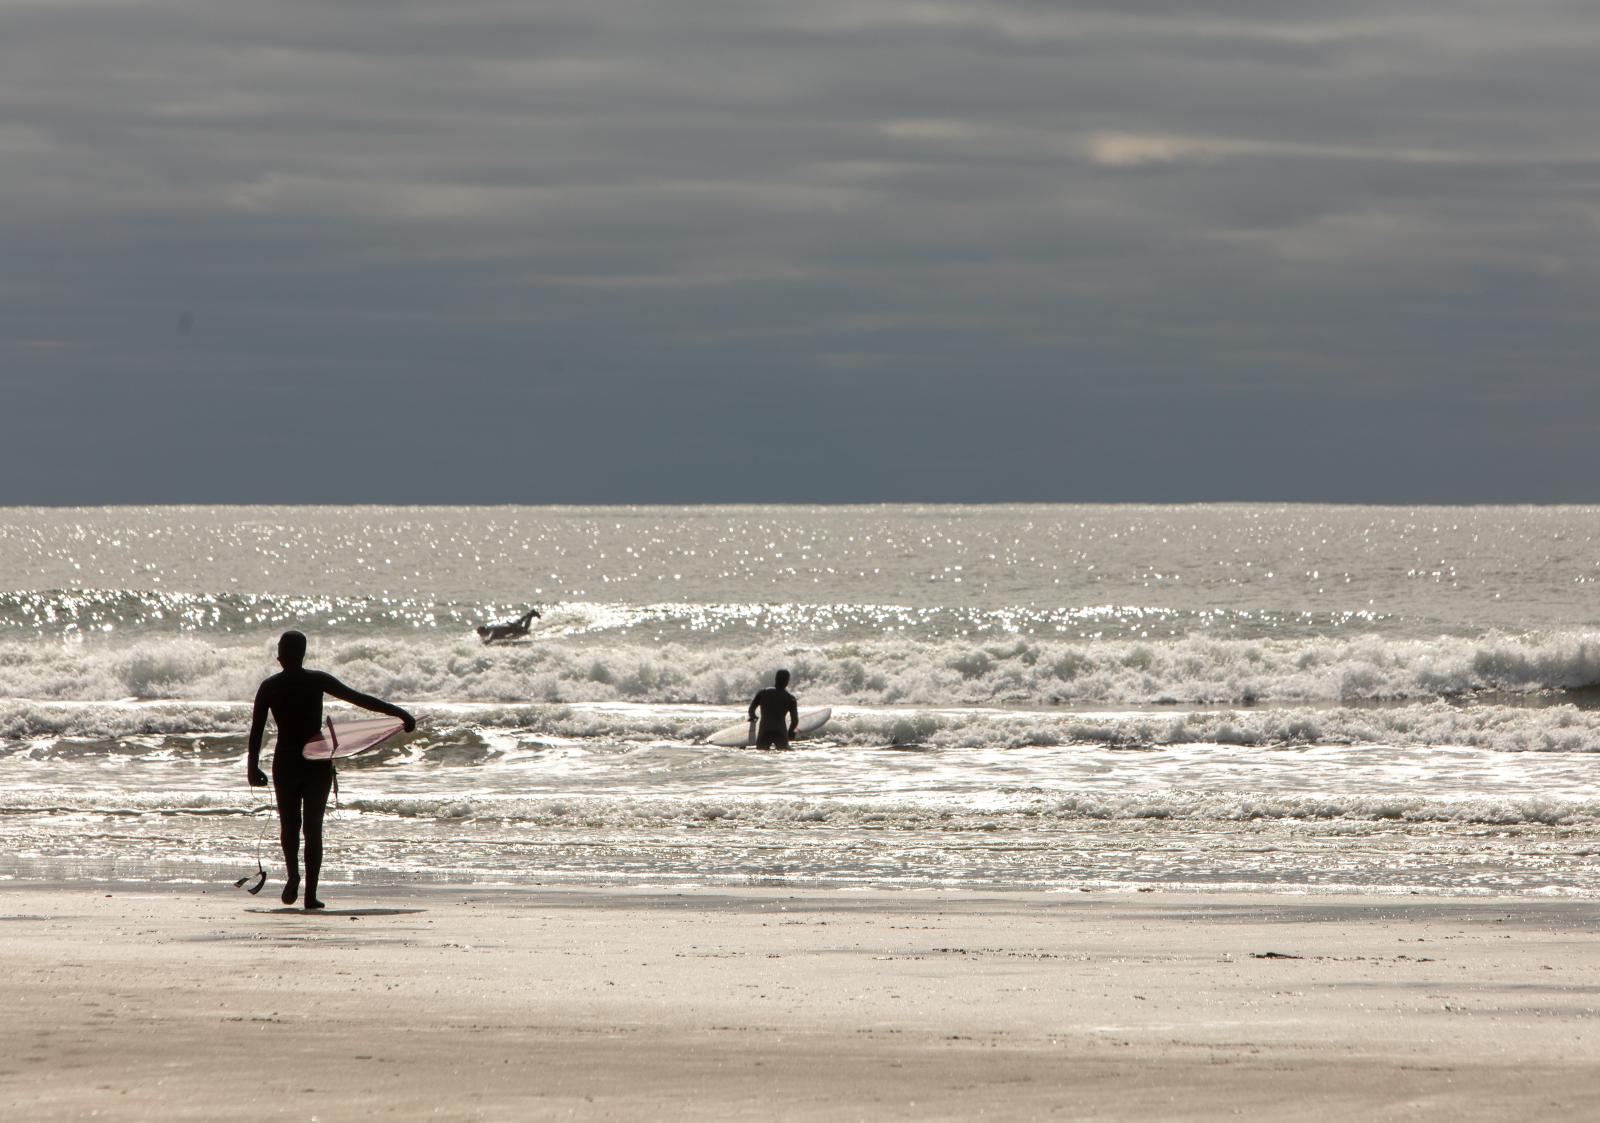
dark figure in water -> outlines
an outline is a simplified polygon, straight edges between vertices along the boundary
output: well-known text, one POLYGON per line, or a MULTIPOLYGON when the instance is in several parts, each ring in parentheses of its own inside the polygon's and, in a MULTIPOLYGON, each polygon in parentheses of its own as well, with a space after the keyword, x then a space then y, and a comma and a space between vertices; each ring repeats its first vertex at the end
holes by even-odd
POLYGON ((784 668, 775 672, 773 687, 759 691, 750 704, 749 719, 752 726, 757 726, 755 744, 758 749, 787 749, 798 728, 799 718, 796 698, 786 690, 791 674, 784 668))
POLYGON ((325 693, 356 706, 399 718, 408 732, 415 730, 415 718, 402 708, 354 690, 327 673, 303 668, 307 639, 299 631, 287 631, 279 639, 277 657, 284 670, 261 683, 255 699, 248 748, 247 775, 252 786, 266 786, 268 779, 258 766, 267 715, 270 710, 278 732, 272 760, 272 778, 280 820, 280 837, 287 868, 287 883, 281 898, 285 904, 294 904, 300 888, 299 840, 303 829, 304 837, 306 889, 304 906, 308 911, 325 907, 316 895, 323 853, 323 818, 335 775, 331 760, 311 761, 303 758, 303 746, 320 735, 322 724, 322 700, 325 693))
POLYGON ((522 637, 528 635, 531 627, 531 621, 542 616, 536 609, 530 609, 527 613, 513 621, 505 621, 477 627, 476 632, 485 644, 502 640, 522 637))

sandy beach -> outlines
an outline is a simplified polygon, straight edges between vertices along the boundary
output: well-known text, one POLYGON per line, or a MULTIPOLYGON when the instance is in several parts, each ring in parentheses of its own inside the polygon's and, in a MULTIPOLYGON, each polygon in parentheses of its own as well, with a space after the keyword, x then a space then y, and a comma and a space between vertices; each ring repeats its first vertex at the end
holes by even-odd
POLYGON ((1600 946, 1591 902, 1143 893, 987 894, 575 889, 342 891, 325 914, 309 915, 231 890, 124 885, 90 888, 15 884, 0 891, 5 1023, 0 1105, 8 1119, 938 1119, 1582 1119, 1600 1111, 1600 946))

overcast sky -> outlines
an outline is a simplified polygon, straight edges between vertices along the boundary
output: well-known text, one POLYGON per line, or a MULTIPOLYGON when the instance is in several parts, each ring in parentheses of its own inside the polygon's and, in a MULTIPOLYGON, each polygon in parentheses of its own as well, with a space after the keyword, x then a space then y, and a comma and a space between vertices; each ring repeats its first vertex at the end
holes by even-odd
POLYGON ((427 0, 0 0, 0 503, 1038 500, 1600 501, 1600 24, 1593 0, 911 0, 427 0))

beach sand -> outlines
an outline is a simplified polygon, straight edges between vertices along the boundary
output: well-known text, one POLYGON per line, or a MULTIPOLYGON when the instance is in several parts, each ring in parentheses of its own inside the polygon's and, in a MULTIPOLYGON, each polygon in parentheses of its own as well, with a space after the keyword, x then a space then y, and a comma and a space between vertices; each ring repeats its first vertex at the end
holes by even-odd
POLYGON ((229 889, 119 885, 86 888, 13 883, 0 889, 0 1115, 9 1120, 1002 1119, 1567 1119, 1600 1117, 1600 907, 1589 902, 1275 895, 896 893, 786 890, 364 889, 329 885, 330 911, 313 916, 229 889))

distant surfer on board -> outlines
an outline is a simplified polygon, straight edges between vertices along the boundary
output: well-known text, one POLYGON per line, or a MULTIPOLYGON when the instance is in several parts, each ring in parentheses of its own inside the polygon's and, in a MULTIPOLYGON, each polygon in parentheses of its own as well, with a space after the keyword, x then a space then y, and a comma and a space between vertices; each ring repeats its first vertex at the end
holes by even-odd
POLYGON ((299 842, 303 829, 305 857, 305 910, 322 909, 324 904, 316 895, 323 854, 323 820, 335 770, 330 760, 305 760, 301 749, 321 734, 323 695, 329 695, 356 706, 400 719, 407 733, 415 729, 415 719, 406 710, 350 688, 327 673, 303 668, 308 639, 298 631, 287 631, 279 638, 277 658, 284 670, 262 681, 255 698, 248 748, 247 772, 251 786, 265 787, 269 780, 258 766, 268 712, 274 718, 277 734, 272 763, 272 778, 280 821, 280 838, 287 869, 287 883, 281 898, 286 905, 296 902, 300 886, 299 842))
POLYGON ((485 644, 503 640, 523 637, 529 634, 532 620, 542 616, 536 609, 529 609, 527 613, 514 620, 503 621, 477 627, 476 632, 485 644))
POLYGON ((790 680, 790 672, 784 668, 775 671, 773 687, 761 690, 756 694, 749 707, 749 721, 752 726, 756 726, 755 747, 759 749, 776 749, 787 750, 798 729, 799 719, 797 700, 786 688, 790 680))

